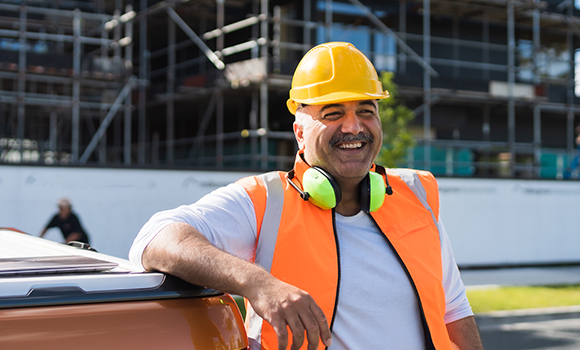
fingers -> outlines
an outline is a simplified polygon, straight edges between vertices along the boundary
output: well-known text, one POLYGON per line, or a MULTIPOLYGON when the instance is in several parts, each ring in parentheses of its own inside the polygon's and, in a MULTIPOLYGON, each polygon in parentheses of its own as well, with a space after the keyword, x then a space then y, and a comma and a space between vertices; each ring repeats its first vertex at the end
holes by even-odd
POLYGON ((306 304, 301 308, 301 312, 297 314, 297 318, 289 319, 288 324, 293 336, 291 350, 297 350, 303 345, 305 338, 305 331, 309 350, 314 350, 318 348, 321 338, 325 346, 329 346, 331 342, 331 334, 326 316, 311 297, 310 295, 305 295, 302 303, 306 304))
MULTIPOLYGON (((291 350, 296 350, 300 349, 300 348, 304 342, 304 328, 300 322, 299 324, 293 327, 291 326, 293 336, 293 340, 291 348, 291 350)), ((309 345, 309 350, 310 348, 310 343, 309 345)))
POLYGON ((307 312, 308 308, 309 307, 300 305, 303 302, 299 301, 295 303, 284 303, 280 317, 284 320, 283 327, 279 326, 273 327, 278 337, 278 341, 279 349, 287 349, 288 343, 288 328, 292 334, 292 343, 291 350, 298 350, 303 345, 305 336, 304 334, 305 330, 305 325, 303 324, 302 317, 308 317, 300 315, 307 312))
POLYGON ((303 319, 303 322, 307 331, 306 335, 308 340, 308 350, 314 350, 318 348, 320 331, 319 327, 319 323, 314 315, 308 315, 308 318, 303 319))
MULTIPOLYGON (((325 346, 330 346, 332 341, 330 328, 326 317, 324 313, 316 303, 311 306, 311 311, 314 316, 317 327, 317 331, 318 331, 316 335, 317 339, 321 339, 325 346)), ((310 336, 309 341, 310 343, 310 336)))
POLYGON ((272 326, 277 335, 278 341, 278 349, 281 350, 286 350, 288 345, 288 335, 287 328, 285 323, 282 322, 277 325, 272 324, 272 326))
POLYGON ((317 349, 321 340, 327 347, 331 343, 331 334, 327 318, 309 293, 275 279, 275 283, 263 285, 256 292, 253 297, 249 298, 254 310, 265 320, 270 323, 276 333, 280 350, 287 350, 289 341, 288 331, 292 332, 291 350, 297 350, 303 346, 305 340, 307 340, 309 350, 317 349))
POLYGON ((288 327, 273 327, 277 334, 279 349, 283 350, 287 349, 288 343, 288 333, 287 328, 289 328, 292 334, 292 339, 291 350, 297 350, 301 348, 305 339, 305 330, 308 341, 308 349, 313 350, 318 348, 319 340, 319 334, 318 324, 314 317, 310 317, 307 315, 303 315, 300 317, 296 317, 287 320, 288 324, 288 327))

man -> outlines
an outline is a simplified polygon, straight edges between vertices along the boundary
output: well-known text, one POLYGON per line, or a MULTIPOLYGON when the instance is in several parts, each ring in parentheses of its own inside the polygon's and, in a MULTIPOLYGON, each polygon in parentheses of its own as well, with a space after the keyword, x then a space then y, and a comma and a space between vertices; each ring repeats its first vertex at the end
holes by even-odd
POLYGON ((88 235, 82 226, 79 219, 76 214, 72 212, 72 206, 67 198, 63 198, 58 203, 59 212, 55 214, 40 234, 40 238, 44 236, 48 229, 55 227, 59 227, 66 242, 76 241, 85 243, 89 243, 88 235))
POLYGON ((294 169, 289 172, 274 172, 244 179, 215 191, 194 204, 155 214, 138 234, 130 253, 131 260, 149 270, 158 270, 178 276, 190 282, 244 296, 248 301, 247 326, 251 349, 297 348, 362 349, 482 349, 478 331, 443 227, 439 220, 438 193, 435 179, 427 172, 386 170, 372 163, 383 144, 377 101, 387 96, 370 61, 350 43, 326 43, 313 48, 303 58, 294 73, 288 108, 295 116, 294 131, 299 148, 294 169))

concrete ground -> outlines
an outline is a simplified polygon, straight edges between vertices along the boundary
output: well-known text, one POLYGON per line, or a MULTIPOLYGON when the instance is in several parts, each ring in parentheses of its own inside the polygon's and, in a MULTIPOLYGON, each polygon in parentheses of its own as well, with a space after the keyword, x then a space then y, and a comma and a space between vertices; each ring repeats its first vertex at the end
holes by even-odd
MULTIPOLYGON (((567 350, 580 349, 580 306, 504 311, 493 312, 475 315, 484 345, 486 350, 567 350)), ((467 289, 481 289, 512 285, 543 285, 566 284, 580 284, 580 267, 520 268, 515 268, 480 270, 462 270, 461 274, 467 289)))

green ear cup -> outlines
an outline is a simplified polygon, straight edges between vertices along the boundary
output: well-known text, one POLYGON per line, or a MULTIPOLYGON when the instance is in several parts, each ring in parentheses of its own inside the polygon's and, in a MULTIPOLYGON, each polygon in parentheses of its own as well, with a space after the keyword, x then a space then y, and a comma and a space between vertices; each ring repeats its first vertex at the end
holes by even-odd
POLYGON ((336 207, 336 206, 340 200, 340 189, 332 183, 333 179, 327 176, 322 169, 314 167, 305 170, 303 177, 303 191, 308 193, 310 196, 309 200, 317 206, 323 209, 330 209, 336 207), (339 194, 337 196, 337 190, 339 194))
POLYGON ((370 188, 370 200, 369 211, 373 212, 379 209, 383 204, 386 196, 385 185, 384 180, 381 174, 372 171, 369 172, 370 188))
MULTIPOLYGON (((304 172, 302 183, 303 191, 308 193, 310 202, 323 209, 334 209, 341 199, 341 192, 338 184, 331 175, 321 168, 317 167, 311 167, 304 172)), ((361 184, 361 201, 365 202, 361 204, 362 210, 372 212, 378 210, 383 204, 386 196, 385 185, 382 175, 371 171, 361 184)))

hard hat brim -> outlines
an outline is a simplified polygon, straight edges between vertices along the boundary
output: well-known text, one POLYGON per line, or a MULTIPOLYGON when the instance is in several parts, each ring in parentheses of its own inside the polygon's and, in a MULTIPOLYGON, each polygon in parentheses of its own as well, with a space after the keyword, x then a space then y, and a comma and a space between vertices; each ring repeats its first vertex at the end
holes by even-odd
POLYGON ((294 116, 299 105, 299 104, 316 105, 323 105, 327 104, 344 102, 355 101, 367 100, 380 99, 388 98, 390 96, 388 91, 385 90, 383 93, 377 94, 367 93, 345 92, 337 92, 331 93, 318 97, 307 99, 302 99, 298 100, 290 99, 287 100, 287 106, 290 111, 294 116))

